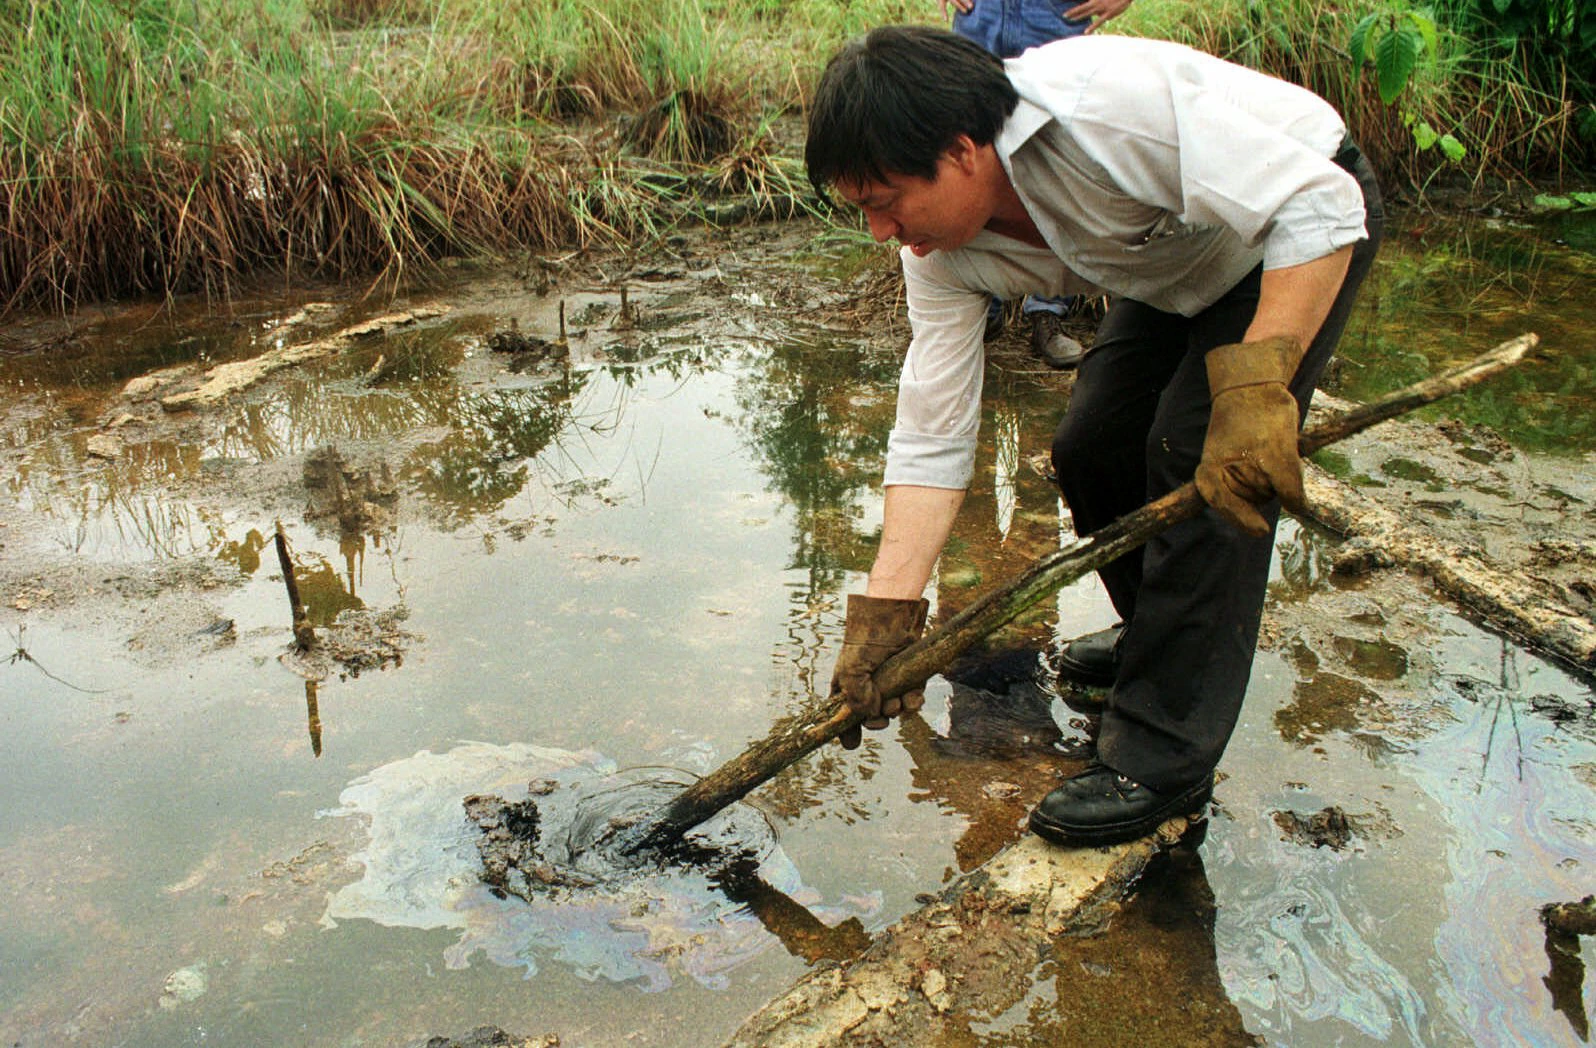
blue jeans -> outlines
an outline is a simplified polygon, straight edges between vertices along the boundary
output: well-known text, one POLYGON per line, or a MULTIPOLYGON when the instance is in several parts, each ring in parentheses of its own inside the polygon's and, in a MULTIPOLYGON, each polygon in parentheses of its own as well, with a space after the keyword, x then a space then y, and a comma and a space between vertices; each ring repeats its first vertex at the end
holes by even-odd
MULTIPOLYGON (((974 8, 967 14, 955 13, 952 27, 954 32, 976 43, 1001 58, 1015 57, 1027 49, 1054 41, 1083 34, 1090 24, 1089 20, 1074 22, 1064 19, 1061 12, 1074 6, 1079 0, 974 0, 974 8)), ((1040 313, 1065 314, 1071 302, 1070 298, 1051 299, 1028 294, 1022 306, 1023 314, 1030 316, 1040 313)), ((994 319, 1002 308, 1002 301, 994 296, 989 306, 989 317, 994 319)))
MULTIPOLYGON (((1022 314, 1028 317, 1041 313, 1050 313, 1063 317, 1075 300, 1071 296, 1050 298, 1027 294, 1022 304, 1022 314)), ((994 295, 989 301, 988 312, 989 319, 995 320, 1003 309, 1003 300, 994 295)))
POLYGON ((1089 19, 1073 23, 1063 18, 1062 12, 1074 6, 1079 0, 975 0, 973 9, 967 14, 956 13, 951 26, 954 32, 976 43, 1001 58, 1011 58, 1030 48, 1064 38, 1081 35, 1090 25, 1089 19))

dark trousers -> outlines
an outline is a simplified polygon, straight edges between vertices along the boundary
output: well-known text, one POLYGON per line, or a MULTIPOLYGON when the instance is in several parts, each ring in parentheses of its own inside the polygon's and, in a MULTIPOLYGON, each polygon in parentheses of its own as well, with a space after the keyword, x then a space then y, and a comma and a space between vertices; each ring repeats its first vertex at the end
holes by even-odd
MULTIPOLYGON (((1269 537, 1251 538, 1210 510, 1169 530, 1099 572, 1115 608, 1126 624, 1118 676, 1105 709, 1098 745, 1101 761, 1118 772, 1156 789, 1188 784, 1216 767, 1238 719, 1250 674, 1273 547, 1277 503, 1264 511, 1272 526, 1269 537)), ((1186 319, 1131 300, 1117 300, 1110 308, 1077 374, 1068 410, 1053 439, 1053 463, 1077 533, 1086 534, 1193 479, 1211 409, 1204 357, 1209 349, 1241 340, 1257 309, 1261 266, 1200 314, 1186 319)), ((1333 306, 1290 385, 1304 416, 1314 388, 1346 324, 1357 289, 1368 272, 1383 232, 1383 205, 1368 161, 1350 149, 1336 159, 1357 178, 1366 198, 1368 239, 1357 244, 1333 306)))

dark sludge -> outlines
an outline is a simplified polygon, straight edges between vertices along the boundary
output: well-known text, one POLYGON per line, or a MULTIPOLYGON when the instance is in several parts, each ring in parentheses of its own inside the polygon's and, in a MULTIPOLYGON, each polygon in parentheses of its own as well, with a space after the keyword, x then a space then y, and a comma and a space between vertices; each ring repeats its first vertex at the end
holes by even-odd
POLYGON ((657 814, 694 779, 689 773, 669 768, 637 768, 586 781, 537 780, 529 784, 527 798, 517 801, 489 793, 464 798, 466 818, 480 830, 476 842, 482 861, 482 878, 496 893, 528 897, 560 890, 594 889, 662 871, 690 870, 717 882, 757 866, 774 849, 775 832, 764 815, 746 804, 733 805, 674 839, 660 841, 651 834, 657 814))

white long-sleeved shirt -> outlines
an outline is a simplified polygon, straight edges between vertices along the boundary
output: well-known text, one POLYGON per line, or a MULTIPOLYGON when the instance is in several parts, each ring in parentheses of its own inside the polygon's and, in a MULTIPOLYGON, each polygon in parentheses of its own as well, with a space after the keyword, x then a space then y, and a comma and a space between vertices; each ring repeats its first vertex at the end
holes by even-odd
POLYGON ((1093 35, 1038 47, 1004 64, 1021 99, 993 143, 1013 185, 1048 247, 1035 247, 985 229, 963 248, 917 257, 901 250, 912 338, 900 380, 896 422, 890 436, 885 483, 963 489, 972 475, 979 419, 983 361, 982 333, 988 296, 1111 294, 1191 317, 1214 302, 1260 263, 1268 270, 1313 261, 1365 237, 1363 197, 1354 179, 1331 160, 1345 138, 1345 123, 1328 103, 1303 88, 1168 41, 1093 35))

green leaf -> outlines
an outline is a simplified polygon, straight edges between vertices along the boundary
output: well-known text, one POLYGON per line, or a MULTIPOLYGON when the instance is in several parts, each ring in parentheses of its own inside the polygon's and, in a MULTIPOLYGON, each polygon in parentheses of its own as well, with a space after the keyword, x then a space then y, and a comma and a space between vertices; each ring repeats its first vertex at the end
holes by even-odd
POLYGON ((1426 121, 1421 120, 1413 129, 1412 134, 1417 147, 1421 152, 1430 149, 1440 137, 1438 132, 1426 121))
POLYGON ((1443 134, 1439 140, 1440 147, 1447 158, 1454 163, 1461 162, 1466 154, 1466 147, 1451 134, 1443 134))
POLYGON ((1371 32, 1379 17, 1378 13, 1371 13, 1360 20, 1353 28, 1349 43, 1349 47, 1354 65, 1355 72, 1361 69, 1365 61, 1370 57, 1369 50, 1369 41, 1371 32))
POLYGON ((1390 104, 1396 99, 1408 82, 1417 64, 1418 57, 1423 45, 1422 39, 1417 32, 1406 26, 1398 26, 1382 35, 1375 45, 1375 61, 1378 77, 1379 92, 1384 103, 1390 104))
POLYGON ((1416 29, 1420 36, 1424 49, 1433 54, 1437 52, 1438 38, 1438 31, 1436 21, 1425 12, 1419 11, 1408 11, 1407 16, 1408 22, 1416 29))
POLYGON ((1583 207, 1596 207, 1596 192, 1575 192, 1571 194, 1573 201, 1583 207))
POLYGON ((1533 201, 1537 208, 1556 211, 1570 210, 1574 205, 1574 201, 1570 197, 1548 194, 1537 194, 1533 201))

